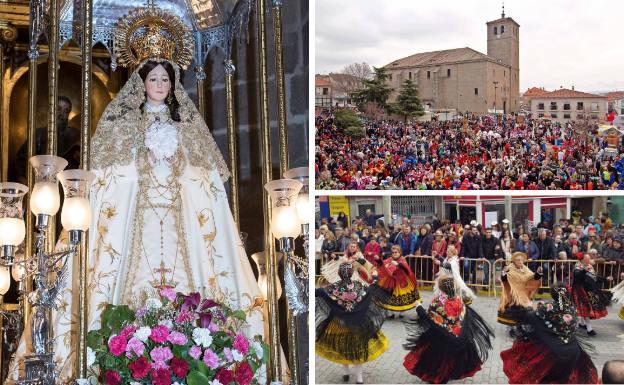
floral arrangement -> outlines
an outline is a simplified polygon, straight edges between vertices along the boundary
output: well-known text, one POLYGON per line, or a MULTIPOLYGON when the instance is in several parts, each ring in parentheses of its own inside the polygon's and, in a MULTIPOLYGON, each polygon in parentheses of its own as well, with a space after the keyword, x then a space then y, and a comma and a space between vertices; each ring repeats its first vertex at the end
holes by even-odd
POLYGON ((266 384, 266 360, 268 349, 261 336, 247 337, 240 331, 246 320, 245 311, 235 310, 209 299, 202 300, 198 292, 185 295, 170 288, 159 289, 160 299, 154 298, 148 299, 143 306, 135 311, 126 306, 107 305, 101 316, 101 329, 90 331, 88 335, 88 364, 93 374, 99 377, 99 382, 109 385, 233 385, 266 384))
POLYGON ((460 335, 462 322, 466 311, 461 298, 457 296, 450 298, 443 292, 441 292, 435 296, 430 305, 428 311, 430 318, 437 324, 444 328, 450 333, 457 337, 460 335))
POLYGON ((563 308, 557 307, 551 302, 538 301, 536 307, 536 316, 542 320, 552 333, 556 334, 564 343, 568 343, 576 332, 578 320, 575 307, 571 303, 564 304, 563 308))

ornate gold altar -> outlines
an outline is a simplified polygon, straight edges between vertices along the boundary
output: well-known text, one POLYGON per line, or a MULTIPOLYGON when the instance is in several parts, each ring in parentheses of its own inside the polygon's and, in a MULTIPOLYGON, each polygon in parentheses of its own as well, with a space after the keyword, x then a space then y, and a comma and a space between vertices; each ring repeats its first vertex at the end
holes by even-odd
MULTIPOLYGON (((275 240, 270 230, 271 198, 263 186, 277 176, 281 177, 289 169, 287 114, 289 103, 286 97, 282 41, 282 0, 176 0, 170 1, 60 0, 0 1, 0 73, 2 77, 0 88, 0 181, 16 179, 14 172, 20 147, 26 147, 28 158, 36 152, 35 134, 38 128, 47 127, 47 154, 58 154, 57 115, 59 96, 67 97, 74 106, 69 115, 69 125, 80 128, 80 166, 88 170, 90 137, 104 109, 127 80, 129 70, 118 68, 118 58, 113 56, 114 39, 112 30, 119 18, 134 9, 146 6, 154 6, 178 15, 193 31, 194 45, 193 61, 185 75, 185 87, 196 96, 197 106, 206 121, 211 122, 210 114, 225 114, 226 125, 221 142, 232 175, 229 186, 230 204, 235 220, 250 239, 261 245, 266 256, 266 264, 258 268, 266 274, 269 323, 270 362, 269 381, 284 381, 280 346, 286 347, 292 384, 307 383, 307 371, 299 354, 305 354, 298 341, 308 335, 298 336, 300 324, 278 294, 281 273, 285 267, 280 266, 275 240), (237 122, 239 114, 258 115, 257 141, 247 140, 256 152, 239 151, 241 142, 237 122), (256 80, 245 84, 258 103, 241 104, 237 96, 237 67, 244 68, 248 81, 251 73, 256 80), (259 223, 242 218, 240 206, 249 207, 249 203, 239 201, 239 195, 257 197, 256 207, 263 210, 263 221, 259 223), (252 185, 253 177, 242 183, 240 159, 247 158, 252 164, 254 153, 258 160, 261 184, 252 185), (217 67, 223 71, 225 99, 221 106, 211 99, 211 75, 217 67), (252 51, 243 63, 236 63, 237 51, 252 51), (271 120, 276 120, 277 130, 271 131, 271 120), (272 142, 278 143, 278 149, 272 149, 272 142), (269 75, 274 75, 274 81, 269 81, 269 75)), ((83 317, 78 333, 80 344, 76 370, 79 377, 84 378, 86 371, 86 317, 83 317)), ((23 252, 29 256, 33 251, 33 216, 26 215, 27 234, 23 252)), ((79 255, 82 288, 86 288, 86 265, 88 256, 84 244, 79 255)), ((32 190, 33 182, 32 171, 29 165, 25 182, 32 190)), ((88 299, 86 290, 81 290, 80 308, 84 309, 88 299)), ((8 358, 3 355, 0 359, 3 379, 8 358)), ((23 315, 28 320, 30 309, 23 300, 23 315)), ((301 240, 296 244, 300 252, 305 241, 301 240)), ((5 310, 15 309, 15 305, 6 304, 5 310)), ((213 132, 218 141, 220 132, 213 132)))

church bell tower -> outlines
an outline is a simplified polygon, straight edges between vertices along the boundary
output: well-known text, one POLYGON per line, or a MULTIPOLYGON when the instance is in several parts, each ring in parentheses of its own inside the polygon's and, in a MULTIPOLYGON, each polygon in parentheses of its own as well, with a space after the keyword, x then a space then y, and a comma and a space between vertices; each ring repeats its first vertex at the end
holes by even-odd
POLYGON ((500 18, 486 23, 487 27, 487 55, 495 59, 500 63, 504 65, 510 66, 510 79, 509 77, 510 101, 509 110, 516 112, 518 107, 519 87, 519 24, 510 17, 506 17, 505 13, 504 4, 503 4, 501 16, 500 18))

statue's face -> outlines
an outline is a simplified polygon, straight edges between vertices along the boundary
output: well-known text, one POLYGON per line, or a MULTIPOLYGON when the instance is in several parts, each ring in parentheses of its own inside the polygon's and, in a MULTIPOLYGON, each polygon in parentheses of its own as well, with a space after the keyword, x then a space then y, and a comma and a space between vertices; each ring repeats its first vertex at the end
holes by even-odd
POLYGON ((161 65, 158 65, 148 73, 144 83, 146 89, 148 101, 152 104, 162 104, 167 97, 171 88, 171 85, 168 73, 161 65))

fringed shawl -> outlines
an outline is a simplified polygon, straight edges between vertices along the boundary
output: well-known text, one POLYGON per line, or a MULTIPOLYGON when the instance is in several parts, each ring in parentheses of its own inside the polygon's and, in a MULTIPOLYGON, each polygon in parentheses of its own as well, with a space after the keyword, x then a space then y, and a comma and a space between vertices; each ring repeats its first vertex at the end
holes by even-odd
POLYGON ((499 311, 503 311, 510 306, 514 306, 531 307, 531 299, 539 287, 541 281, 534 279, 535 275, 528 267, 524 266, 520 269, 517 268, 512 264, 507 274, 507 280, 503 282, 503 288, 499 307, 499 311))

